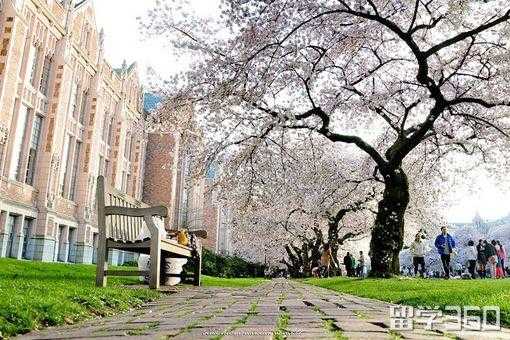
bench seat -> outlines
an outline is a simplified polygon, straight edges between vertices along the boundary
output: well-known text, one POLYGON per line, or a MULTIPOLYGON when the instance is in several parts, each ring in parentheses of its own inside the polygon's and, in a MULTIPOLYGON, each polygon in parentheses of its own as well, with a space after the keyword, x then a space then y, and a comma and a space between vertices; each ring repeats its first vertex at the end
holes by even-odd
MULTIPOLYGON (((107 238, 107 247, 120 250, 134 252, 144 254, 150 254, 150 245, 151 241, 150 238, 146 238, 143 240, 137 240, 128 242, 124 242, 113 238, 107 238)), ((161 239, 161 251, 171 254, 178 255, 185 257, 192 257, 193 248, 179 244, 177 241, 169 239, 161 239)))

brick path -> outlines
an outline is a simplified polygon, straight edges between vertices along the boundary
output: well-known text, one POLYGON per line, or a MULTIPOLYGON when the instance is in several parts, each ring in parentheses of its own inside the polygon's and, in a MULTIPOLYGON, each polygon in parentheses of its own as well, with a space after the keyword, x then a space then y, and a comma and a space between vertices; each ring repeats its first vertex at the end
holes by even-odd
POLYGON ((135 339, 219 339, 227 340, 241 339, 269 339, 276 338, 285 339, 431 339, 447 338, 474 339, 510 339, 510 330, 504 330, 497 332, 456 332, 428 331, 420 328, 413 331, 389 331, 389 310, 390 304, 343 294, 337 294, 328 290, 285 280, 274 280, 262 285, 243 289, 215 288, 180 288, 177 293, 169 295, 160 300, 119 316, 93 320, 77 325, 49 329, 41 332, 35 332, 21 337, 28 339, 73 339, 125 337, 135 339))

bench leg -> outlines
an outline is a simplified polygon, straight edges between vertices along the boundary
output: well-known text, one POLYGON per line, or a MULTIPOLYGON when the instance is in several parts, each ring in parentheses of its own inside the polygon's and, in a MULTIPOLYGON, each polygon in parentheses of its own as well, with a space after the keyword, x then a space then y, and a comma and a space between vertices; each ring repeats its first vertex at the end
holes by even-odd
POLYGON ((160 240, 156 236, 156 239, 151 242, 150 259, 151 257, 150 268, 150 278, 149 287, 152 289, 159 289, 160 285, 160 277, 161 259, 161 255, 160 240))
POLYGON ((199 253, 196 258, 195 260, 194 277, 194 285, 196 286, 200 286, 201 284, 201 254, 199 253))
POLYGON ((107 283, 107 277, 105 273, 108 268, 107 254, 107 250, 105 242, 99 241, 97 252, 96 276, 96 287, 106 287, 107 283))
POLYGON ((161 257, 160 270, 160 285, 166 285, 167 279, 166 267, 167 259, 169 259, 168 255, 162 253, 161 257))

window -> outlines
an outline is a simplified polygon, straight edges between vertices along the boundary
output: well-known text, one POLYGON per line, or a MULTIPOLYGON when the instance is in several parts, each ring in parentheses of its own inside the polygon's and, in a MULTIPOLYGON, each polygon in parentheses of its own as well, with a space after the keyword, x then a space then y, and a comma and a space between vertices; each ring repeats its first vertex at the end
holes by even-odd
POLYGON ((108 128, 107 142, 110 147, 112 145, 113 129, 113 118, 112 118, 109 123, 108 128))
POLYGON ((43 119, 41 116, 37 115, 34 120, 32 127, 31 139, 30 146, 28 153, 28 160, 26 172, 26 178, 25 180, 26 184, 33 185, 35 169, 36 160, 39 147, 43 119))
POLYGON ((13 251, 13 247, 15 239, 15 231, 16 221, 17 217, 9 214, 7 218, 6 228, 5 233, 7 236, 7 242, 5 256, 8 257, 15 257, 13 251))
POLYGON ((15 128, 11 162, 9 172, 9 178, 18 181, 21 173, 20 169, 22 164, 22 159, 21 155, 23 151, 23 146, 26 135, 28 117, 31 110, 24 105, 22 105, 18 113, 15 128))
POLYGON ((23 233, 22 254, 22 258, 25 259, 30 259, 28 249, 29 251, 29 242, 30 238, 32 235, 32 225, 34 221, 34 220, 29 218, 25 218, 24 220, 23 229, 23 233))
POLYGON ((0 143, 0 177, 3 173, 3 168, 4 160, 3 162, 5 150, 5 144, 0 143))
POLYGON ((130 145, 128 156, 127 158, 131 161, 132 159, 133 147, 135 143, 135 139, 134 136, 131 136, 130 142, 129 146, 130 145))
POLYGON ((81 101, 80 114, 79 120, 81 124, 84 124, 86 112, 86 108, 88 97, 88 91, 84 91, 82 95, 81 101))
POLYGON ((59 185, 60 189, 60 193, 62 197, 66 196, 64 195, 66 190, 66 179, 68 175, 68 166, 70 159, 71 148, 70 146, 72 141, 72 137, 70 135, 66 140, 64 146, 62 156, 62 163, 60 181, 59 185))
POLYGON ((128 133, 126 137, 125 147, 124 152, 124 157, 129 160, 130 159, 131 147, 132 138, 130 133, 128 133))
POLYGON ((50 56, 46 56, 44 62, 42 72, 41 80, 40 85, 40 89, 39 87, 40 92, 46 96, 48 96, 49 86, 50 77, 52 65, 52 59, 50 56))
POLYGON ((35 88, 37 83, 37 81, 36 83, 37 75, 37 62, 39 58, 39 49, 36 49, 34 55, 34 57, 30 75, 30 82, 35 88))
POLYGON ((78 83, 74 84, 71 90, 71 93, 70 112, 72 116, 76 117, 77 112, 78 94, 79 94, 78 87, 78 83))
POLYGON ((35 80, 36 76, 37 66, 37 59, 39 51, 38 50, 35 46, 31 46, 30 49, 28 56, 26 67, 26 79, 28 79, 31 84, 34 85, 35 80))
POLYGON ((56 237, 57 242, 55 248, 55 259, 60 262, 65 262, 66 258, 65 253, 65 232, 66 228, 63 224, 58 226, 58 230, 57 239, 56 237))
POLYGON ((79 166, 81 147, 82 143, 78 141, 77 140, 75 147, 73 161, 73 167, 71 176, 70 181, 70 188, 69 199, 74 201, 75 200, 75 196, 77 177, 79 166))
POLYGON ((106 112, 104 115, 102 131, 102 141, 106 141, 107 134, 108 130, 108 115, 106 112))

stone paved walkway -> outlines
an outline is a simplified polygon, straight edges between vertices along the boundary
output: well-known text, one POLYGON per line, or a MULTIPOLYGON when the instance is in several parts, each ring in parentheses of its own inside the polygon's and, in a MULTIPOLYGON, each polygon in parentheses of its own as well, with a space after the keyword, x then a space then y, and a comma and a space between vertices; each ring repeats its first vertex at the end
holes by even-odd
POLYGON ((332 292, 328 290, 285 280, 274 280, 262 285, 243 289, 215 288, 180 288, 177 293, 169 295, 160 300, 126 314, 108 318, 92 320, 82 324, 50 329, 40 332, 36 332, 20 337, 27 339, 79 339, 124 337, 135 339, 220 339, 228 340, 239 339, 381 339, 437 339, 441 338, 474 339, 510 339, 510 331, 505 329, 498 332, 455 332, 429 331, 422 328, 411 331, 393 331, 389 329, 389 309, 392 304, 332 292))

